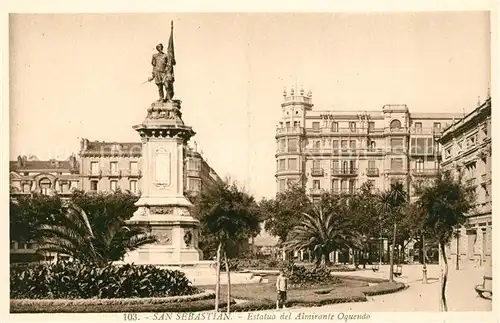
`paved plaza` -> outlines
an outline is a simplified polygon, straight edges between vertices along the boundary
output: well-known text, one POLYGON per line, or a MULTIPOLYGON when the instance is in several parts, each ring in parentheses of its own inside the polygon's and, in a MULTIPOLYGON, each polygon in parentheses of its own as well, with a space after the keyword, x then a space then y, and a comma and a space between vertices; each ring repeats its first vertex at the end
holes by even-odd
MULTIPOLYGON (((439 277, 440 269, 438 265, 427 265, 428 284, 422 284, 422 265, 404 265, 403 270, 403 275, 395 280, 406 284, 410 287, 397 293, 377 296, 369 296, 367 302, 334 304, 319 307, 297 308, 292 308, 288 311, 295 312, 305 311, 316 312, 340 311, 367 312, 406 312, 413 311, 434 312, 439 311, 439 304, 440 286, 439 277)), ((484 267, 473 267, 461 269, 457 272, 451 264, 446 292, 448 304, 448 311, 492 311, 492 301, 480 298, 475 292, 474 287, 482 283, 485 270, 484 267)), ((381 278, 389 278, 389 266, 385 265, 375 274, 367 265, 367 269, 354 272, 346 272, 334 273, 338 275, 351 275, 381 278)), ((275 312, 271 310, 261 312, 275 312)))

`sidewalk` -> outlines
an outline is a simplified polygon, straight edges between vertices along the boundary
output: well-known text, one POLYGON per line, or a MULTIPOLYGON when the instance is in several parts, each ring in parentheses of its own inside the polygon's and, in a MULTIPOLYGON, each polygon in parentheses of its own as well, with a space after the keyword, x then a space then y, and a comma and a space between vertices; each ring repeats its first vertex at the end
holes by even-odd
MULTIPOLYGON (((428 284, 422 284, 422 265, 404 265, 403 270, 403 275, 395 280, 406 284, 410 287, 398 293, 369 297, 367 302, 333 304, 320 307, 296 308, 286 310, 292 312, 337 312, 341 311, 366 312, 407 312, 416 311, 435 312, 439 311, 440 284, 439 279, 440 269, 438 265, 427 265, 428 284)), ((492 311, 492 301, 483 299, 476 294, 474 287, 482 283, 484 272, 484 267, 478 268, 467 268, 457 271, 453 268, 449 269, 449 279, 447 283, 446 293, 448 306, 448 311, 492 311)), ((368 265, 366 270, 361 270, 354 272, 339 272, 334 274, 339 276, 348 275, 389 279, 389 266, 385 265, 377 272, 373 272, 368 265)), ((276 311, 260 311, 260 313, 271 313, 276 311)))

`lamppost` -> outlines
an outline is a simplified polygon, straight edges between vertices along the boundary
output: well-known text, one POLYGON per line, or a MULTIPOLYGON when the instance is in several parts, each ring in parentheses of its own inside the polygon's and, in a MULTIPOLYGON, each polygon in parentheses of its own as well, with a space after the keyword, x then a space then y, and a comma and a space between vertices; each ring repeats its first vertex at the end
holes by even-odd
POLYGON ((455 232, 456 244, 456 270, 459 270, 459 242, 460 232, 458 228, 455 232))

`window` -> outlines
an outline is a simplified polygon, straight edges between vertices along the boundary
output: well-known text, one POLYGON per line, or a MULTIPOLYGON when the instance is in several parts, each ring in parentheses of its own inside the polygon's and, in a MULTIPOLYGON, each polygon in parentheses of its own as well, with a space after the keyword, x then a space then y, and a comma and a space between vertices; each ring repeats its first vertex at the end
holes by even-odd
POLYGON ((393 130, 399 130, 401 127, 401 122, 398 120, 393 120, 390 124, 390 129, 393 130))
POLYGON ((313 130, 319 130, 320 128, 320 122, 312 122, 312 126, 313 130))
POLYGON ((424 161, 420 159, 421 160, 416 160, 415 169, 420 171, 424 169, 424 161))
POLYGON ((285 179, 280 179, 279 182, 279 190, 280 192, 284 192, 285 191, 286 181, 285 179))
POLYGON ((291 152, 297 152, 298 150, 297 139, 292 138, 294 139, 289 139, 288 144, 288 151, 291 152))
POLYGON ((338 149, 339 147, 339 141, 337 140, 333 140, 332 143, 332 148, 334 149, 338 149))
POLYGON ((349 170, 349 162, 347 161, 343 161, 341 165, 342 165, 342 173, 344 174, 348 174, 349 170))
POLYGON ((338 123, 336 122, 332 122, 331 128, 332 132, 338 132, 338 123))
POLYGON ((371 170, 376 168, 376 164, 375 160, 369 160, 368 163, 368 169, 372 169, 371 170))
POLYGON ((425 146, 426 138, 411 138, 410 145, 411 151, 414 153, 419 154, 423 154, 425 151, 425 146))
POLYGON ((295 158, 291 159, 288 159, 288 169, 293 170, 297 170, 297 159, 295 158))
POLYGON ((348 145, 348 141, 346 140, 341 140, 341 147, 344 151, 345 150, 349 147, 347 147, 348 145))
POLYGON ((41 189, 41 193, 44 195, 48 195, 49 193, 49 191, 52 185, 51 180, 47 178, 44 178, 40 180, 39 185, 41 189))
POLYGON ((391 161, 391 170, 402 170, 403 168, 403 159, 401 158, 392 158, 391 161))
POLYGON ((430 155, 434 154, 434 140, 431 138, 427 138, 427 154, 432 154, 430 155))
POLYGON ((349 192, 350 194, 354 194, 356 190, 356 181, 355 179, 351 179, 350 181, 349 179, 349 192))
POLYGON ((444 155, 445 159, 452 157, 451 156, 452 151, 451 147, 446 149, 445 150, 445 157, 444 155))
POLYGON ((321 145, 320 141, 315 141, 314 144, 314 149, 320 149, 321 148, 320 143, 321 145))
POLYGON ((459 150, 462 150, 463 144, 462 140, 461 142, 460 140, 457 144, 459 150))
POLYGON ((433 126, 434 130, 440 130, 441 128, 441 123, 437 122, 434 122, 433 126))
POLYGON ((298 121, 294 121, 294 127, 300 127, 300 122, 298 121))
POLYGON ((416 122, 415 125, 415 132, 418 133, 422 133, 422 123, 420 122, 416 122))
POLYGON ((286 143, 286 139, 281 139, 279 143, 279 150, 280 152, 284 152, 285 151, 286 143))
POLYGON ((341 183, 341 189, 343 193, 344 191, 344 193, 348 191, 348 180, 342 180, 341 183))
POLYGON ((316 189, 320 189, 320 180, 313 180, 313 188, 316 189))
POLYGON ((374 130, 375 128, 375 122, 369 122, 368 125, 368 129, 370 130, 374 130))
POLYGON ((354 172, 356 168, 355 162, 356 161, 352 160, 350 161, 349 162, 349 167, 350 173, 354 173, 354 172))
POLYGON ((351 132, 355 132, 356 130, 356 122, 349 122, 349 127, 351 131, 351 132))
POLYGON ((118 163, 116 162, 110 162, 110 170, 112 174, 114 174, 118 173, 118 163))
POLYGON ((117 189, 117 181, 113 180, 111 181, 110 182, 110 190, 112 191, 116 191, 117 189))
POLYGON ((332 179, 332 189, 334 192, 338 192, 340 187, 339 188, 340 181, 337 179, 332 179))
POLYGON ((31 188, 31 183, 24 183, 23 186, 23 192, 27 193, 30 192, 31 188))
POLYGON ((134 181, 130 181, 130 191, 133 193, 137 193, 137 181, 133 180, 134 181))
POLYGON ((368 184, 371 188, 375 188, 376 183, 375 180, 368 180, 368 182, 367 180, 368 184))
POLYGON ((91 181, 90 184, 90 190, 93 191, 97 191, 98 187, 98 181, 91 181))
POLYGON ((68 188, 67 190, 67 183, 63 182, 64 183, 60 183, 60 192, 63 193, 67 192, 68 188))
POLYGON ((290 127, 290 123, 288 120, 286 123, 286 128, 289 128, 290 127))
POLYGON ((339 166, 339 161, 337 160, 332 160, 332 169, 333 169, 338 171, 340 167, 339 166))
POLYGON ((371 141, 370 144, 370 150, 374 151, 376 147, 376 142, 375 141, 371 141))
POLYGON ((138 163, 134 161, 131 161, 130 164, 130 169, 131 173, 135 174, 138 173, 138 163))
POLYGON ((350 141, 349 145, 351 149, 356 149, 356 140, 350 140, 350 141))
POLYGON ((320 160, 313 160, 313 169, 319 169, 321 165, 320 160))
POLYGON ((401 138, 391 138, 391 151, 394 152, 399 153, 403 152, 403 139, 401 138))
POLYGON ((280 159, 279 162, 279 168, 277 169, 281 170, 285 170, 286 165, 285 164, 285 159, 280 159))
POLYGON ((283 122, 279 122, 280 128, 283 128, 283 122))
POLYGON ((91 174, 93 174, 94 175, 99 173, 99 163, 97 162, 91 162, 90 164, 91 174))

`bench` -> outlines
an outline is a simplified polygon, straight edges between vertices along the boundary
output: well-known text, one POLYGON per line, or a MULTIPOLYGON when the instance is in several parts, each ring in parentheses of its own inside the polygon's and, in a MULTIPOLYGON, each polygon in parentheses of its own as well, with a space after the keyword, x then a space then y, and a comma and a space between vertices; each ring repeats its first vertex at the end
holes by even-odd
POLYGON ((484 276, 483 279, 483 283, 475 287, 475 290, 480 297, 486 299, 492 299, 492 277, 488 276, 484 276))
POLYGON ((397 265, 396 269, 393 273, 395 277, 400 277, 402 274, 402 265, 397 265))

